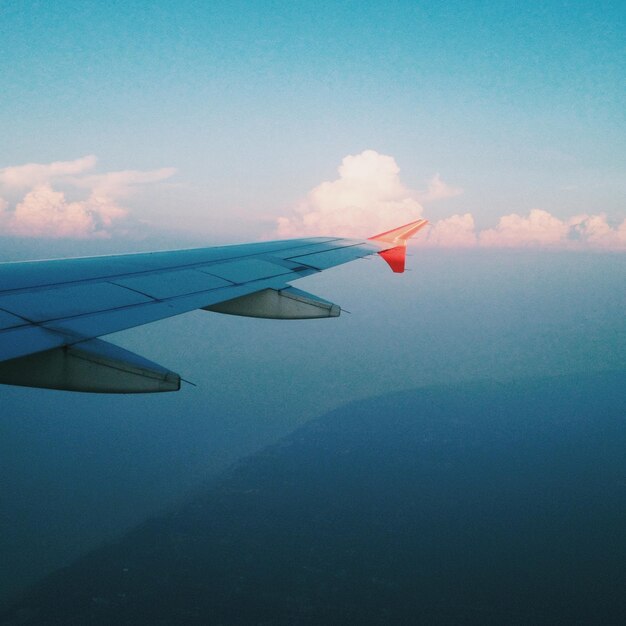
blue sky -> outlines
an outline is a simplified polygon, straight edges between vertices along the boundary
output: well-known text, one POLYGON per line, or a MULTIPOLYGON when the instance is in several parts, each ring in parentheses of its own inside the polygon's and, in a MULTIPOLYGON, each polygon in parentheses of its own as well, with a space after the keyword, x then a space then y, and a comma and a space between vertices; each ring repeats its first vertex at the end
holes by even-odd
POLYGON ((0 131, 3 146, 0 167, 73 160, 95 154, 98 172, 175 168, 177 173, 161 185, 145 185, 123 204, 132 216, 163 232, 177 228, 206 236, 248 239, 273 233, 276 217, 289 215, 316 185, 336 178, 342 158, 370 149, 394 158, 408 190, 422 191, 435 174, 464 193, 424 207, 433 219, 471 212, 477 228, 494 227, 501 216, 541 209, 563 220, 579 214, 604 214, 613 229, 624 220, 626 129, 624 107, 626 64, 623 46, 626 10, 621 2, 449 2, 443 3, 397 2, 20 2, 6 2, 0 8, 0 47, 2 52, 0 131))

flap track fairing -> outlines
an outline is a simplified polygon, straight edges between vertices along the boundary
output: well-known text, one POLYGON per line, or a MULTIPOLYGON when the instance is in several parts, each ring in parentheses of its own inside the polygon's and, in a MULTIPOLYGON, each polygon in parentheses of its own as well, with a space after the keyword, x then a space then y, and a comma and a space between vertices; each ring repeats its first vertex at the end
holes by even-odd
POLYGON ((206 307, 205 310, 233 315, 271 319, 315 319, 333 317, 339 317, 341 310, 339 306, 310 294, 292 287, 288 287, 280 290, 268 289, 206 307))
POLYGON ((23 386, 74 391, 104 393, 142 393, 176 391, 180 389, 180 376, 140 356, 112 344, 96 339, 86 341, 10 360, 0 363, 0 383, 23 386))

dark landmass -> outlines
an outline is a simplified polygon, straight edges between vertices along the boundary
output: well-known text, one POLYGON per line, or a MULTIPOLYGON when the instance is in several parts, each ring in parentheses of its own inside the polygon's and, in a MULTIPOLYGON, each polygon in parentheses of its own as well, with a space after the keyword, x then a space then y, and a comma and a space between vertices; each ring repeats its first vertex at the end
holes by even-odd
POLYGON ((115 544, 105 546, 42 581, 0 619, 1 624, 264 624, 626 624, 626 374, 609 374, 413 390, 350 404, 306 425, 274 446, 243 461, 184 507, 143 524, 115 544))

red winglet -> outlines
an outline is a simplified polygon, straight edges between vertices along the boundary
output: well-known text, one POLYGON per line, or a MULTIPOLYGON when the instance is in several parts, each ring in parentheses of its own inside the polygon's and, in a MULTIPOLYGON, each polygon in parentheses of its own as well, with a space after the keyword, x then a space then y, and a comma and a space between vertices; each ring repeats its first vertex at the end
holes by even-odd
POLYGON ((369 238, 371 240, 383 244, 393 244, 378 253, 388 264, 395 273, 403 273, 405 268, 406 249, 407 241, 429 222, 423 218, 400 227, 369 238))
POLYGON ((381 251, 378 253, 389 265, 394 273, 403 273, 405 269, 406 250, 406 246, 396 246, 396 247, 381 251))

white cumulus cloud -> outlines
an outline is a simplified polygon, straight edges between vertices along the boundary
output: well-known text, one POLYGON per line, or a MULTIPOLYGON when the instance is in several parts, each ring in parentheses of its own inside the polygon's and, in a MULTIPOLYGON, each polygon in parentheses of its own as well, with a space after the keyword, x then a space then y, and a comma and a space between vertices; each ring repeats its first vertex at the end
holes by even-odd
POLYGON ((422 214, 422 207, 417 198, 417 193, 406 187, 399 178, 399 169, 394 158, 370 149, 359 154, 346 156, 340 165, 337 179, 320 183, 311 191, 292 216, 278 218, 278 234, 287 237, 299 236, 334 235, 350 237, 361 237, 365 234, 374 234, 420 218, 422 214))

